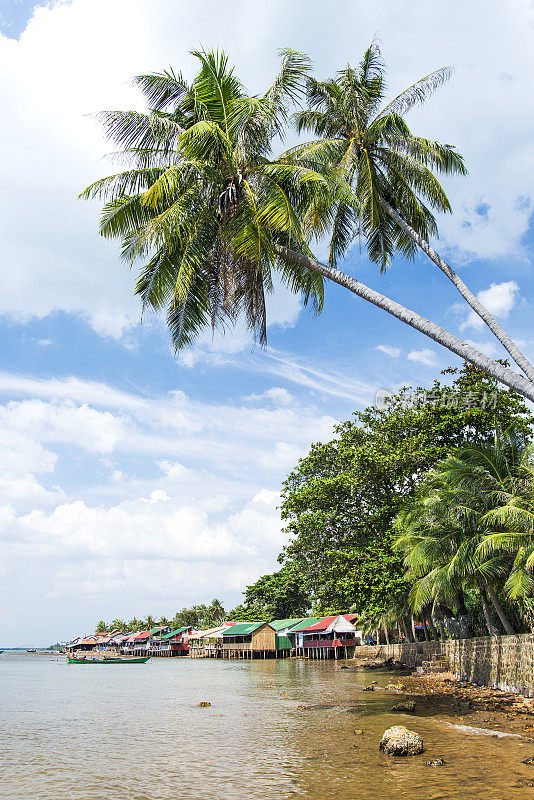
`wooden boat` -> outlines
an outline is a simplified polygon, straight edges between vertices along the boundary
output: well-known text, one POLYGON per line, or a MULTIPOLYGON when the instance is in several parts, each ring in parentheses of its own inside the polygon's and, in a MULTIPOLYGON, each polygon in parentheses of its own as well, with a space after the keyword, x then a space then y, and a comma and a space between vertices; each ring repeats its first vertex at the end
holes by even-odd
POLYGON ((144 657, 84 657, 67 655, 67 664, 124 664, 126 663, 133 664, 145 663, 149 660, 150 656, 144 657))

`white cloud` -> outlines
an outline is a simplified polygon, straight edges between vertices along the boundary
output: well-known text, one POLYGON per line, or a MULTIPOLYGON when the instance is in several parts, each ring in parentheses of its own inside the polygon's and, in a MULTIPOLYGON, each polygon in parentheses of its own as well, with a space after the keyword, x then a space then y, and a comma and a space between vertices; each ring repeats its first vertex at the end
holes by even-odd
POLYGON ((469 339, 465 339, 466 343, 470 345, 476 349, 490 357, 495 358, 499 353, 499 347, 494 343, 490 341, 478 342, 469 339))
MULTIPOLYGON (((492 283, 489 288, 478 292, 477 297, 493 316, 503 318, 507 318, 510 312, 514 307, 518 299, 519 291, 519 287, 515 281, 506 281, 498 284, 492 283)), ((481 318, 474 311, 470 311, 466 320, 460 325, 460 329, 464 330, 470 327, 479 330, 483 329, 485 325, 481 318)))
MULTIPOLYGON (((19 575, 24 563, 23 580, 3 581, 3 590, 16 598, 18 592, 44 597, 48 604, 67 599, 64 615, 71 618, 80 592, 94 603, 107 602, 107 610, 94 612, 97 619, 127 599, 131 606, 123 614, 146 613, 136 610, 136 595, 171 603, 202 602, 217 591, 231 605, 238 601, 240 591, 260 574, 277 568, 276 558, 284 542, 279 510, 279 484, 313 440, 331 438, 336 420, 301 402, 277 385, 250 401, 218 404, 193 399, 180 390, 150 400, 95 382, 69 379, 36 380, 0 375, 0 385, 10 393, 36 391, 40 397, 11 400, 0 406, 0 445, 3 457, 0 469, 0 558, 8 567, 8 575, 19 575), (87 478, 87 463, 94 478, 87 478)), ((81 627, 89 608, 79 608, 81 627)), ((173 613, 172 604, 159 612, 173 613)))
POLYGON ((253 394, 247 395, 242 399, 253 401, 261 401, 266 399, 271 401, 276 405, 288 406, 294 401, 293 395, 284 388, 280 387, 273 387, 260 394, 253 394))
POLYGON ((407 355, 407 359, 411 361, 423 364, 427 366, 435 366, 437 363, 437 357, 435 352, 427 348, 419 350, 413 350, 407 355))
POLYGON ((378 345, 375 349, 393 358, 398 358, 401 354, 402 351, 400 347, 393 346, 387 345, 378 345))

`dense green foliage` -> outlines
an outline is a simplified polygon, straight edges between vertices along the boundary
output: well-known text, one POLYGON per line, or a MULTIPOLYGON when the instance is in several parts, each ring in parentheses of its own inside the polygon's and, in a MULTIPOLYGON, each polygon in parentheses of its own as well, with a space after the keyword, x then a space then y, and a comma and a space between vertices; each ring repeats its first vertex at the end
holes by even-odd
POLYGON ((299 571, 289 563, 277 572, 260 577, 255 583, 247 587, 244 593, 245 597, 244 603, 236 607, 227 618, 233 620, 264 620, 283 619, 305 615, 310 605, 310 599, 301 582, 299 571))
POLYGON ((163 616, 158 618, 149 614, 143 619, 133 618, 127 622, 120 619, 115 619, 107 625, 102 619, 97 626, 94 632, 103 633, 114 631, 126 632, 134 632, 159 626, 169 626, 174 629, 185 626, 204 627, 215 626, 225 619, 226 613, 221 602, 216 598, 208 605, 202 604, 183 609, 176 613, 172 619, 163 616))
POLYGON ((490 634, 499 632, 499 626, 492 618, 490 611, 491 604, 505 632, 511 634, 524 625, 525 610, 531 611, 533 585, 532 560, 528 559, 534 543, 533 517, 527 513, 534 494, 533 453, 524 435, 512 429, 507 432, 497 430, 493 441, 461 448, 438 464, 425 477, 411 501, 405 505, 396 522, 398 533, 394 548, 404 555, 408 575, 413 581, 410 598, 412 607, 417 611, 429 604, 446 603, 460 616, 468 616, 464 597, 475 594, 480 597, 487 629, 490 634), (508 600, 508 610, 502 606, 505 596, 508 600))
POLYGON ((335 439, 325 444, 315 444, 285 481, 282 514, 291 538, 280 559, 286 565, 292 564, 301 576, 303 587, 309 594, 314 610, 325 611, 351 608, 370 619, 382 615, 395 605, 404 606, 409 589, 400 556, 393 551, 393 520, 413 495, 424 474, 456 448, 470 444, 491 442, 497 421, 504 429, 513 424, 527 437, 531 422, 523 400, 468 364, 460 370, 449 370, 455 379, 449 387, 436 380, 431 390, 419 389, 415 396, 403 388, 383 409, 370 407, 337 427, 335 439))

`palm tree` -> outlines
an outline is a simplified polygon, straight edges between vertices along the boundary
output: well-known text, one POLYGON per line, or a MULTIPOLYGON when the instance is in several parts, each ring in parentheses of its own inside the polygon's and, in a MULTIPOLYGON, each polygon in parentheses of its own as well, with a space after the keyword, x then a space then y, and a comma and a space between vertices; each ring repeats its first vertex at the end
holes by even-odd
POLYGON ((147 630, 150 630, 156 626, 156 620, 153 616, 149 614, 146 618, 143 624, 145 625, 147 630))
POLYGON ((322 279, 305 268, 289 266, 274 255, 274 243, 298 247, 308 253, 300 223, 312 198, 324 200, 328 186, 324 177, 287 159, 269 159, 273 139, 282 134, 287 118, 286 104, 297 97, 310 59, 291 50, 282 51, 282 70, 262 97, 248 97, 223 53, 193 51, 202 68, 191 85, 173 72, 139 76, 136 81, 151 106, 151 113, 111 112, 102 115, 107 133, 123 150, 132 168, 92 184, 81 196, 108 198, 99 227, 103 236, 121 238, 124 258, 146 260, 135 288, 145 307, 167 308, 167 319, 175 347, 190 343, 206 322, 214 326, 234 321, 241 313, 261 343, 266 337, 265 293, 272 290, 273 268, 293 291, 298 291, 319 310, 322 303, 322 279))
POLYGON ((208 614, 210 618, 214 623, 219 624, 224 620, 225 616, 225 610, 220 600, 216 599, 212 600, 210 605, 208 609, 208 614))
POLYGON ((97 625, 95 631, 95 633, 100 634, 104 634, 108 632, 108 627, 105 622, 102 619, 97 625))
POLYGON ((109 627, 110 631, 118 631, 123 632, 126 630, 127 626, 126 622, 123 620, 119 619, 115 619, 111 622, 109 627))
POLYGON ((463 615, 465 606, 459 591, 477 587, 490 635, 497 632, 489 611, 488 596, 506 632, 515 633, 514 628, 498 596, 495 585, 504 583, 509 590, 523 565, 523 553, 514 561, 510 549, 512 538, 517 548, 518 540, 507 532, 494 532, 488 537, 488 525, 510 519, 510 509, 524 474, 526 445, 522 438, 512 432, 507 434, 497 433, 493 444, 471 446, 440 462, 420 488, 414 504, 401 513, 397 522, 400 532, 395 548, 405 553, 405 562, 410 575, 417 579, 412 595, 415 608, 432 599, 453 603, 463 615))
POLYGON ((136 632, 140 630, 143 624, 144 623, 140 620, 134 617, 127 623, 127 627, 129 632, 136 632))
MULTIPOLYGON (((262 344, 266 341, 265 293, 272 290, 275 271, 292 291, 299 292, 318 314, 323 303, 323 277, 333 281, 398 318, 533 401, 534 383, 468 345, 441 327, 336 269, 333 263, 321 264, 308 248, 313 237, 322 237, 332 228, 332 254, 336 259, 346 248, 357 224, 368 238, 370 252, 384 264, 393 246, 412 256, 415 245, 398 220, 393 228, 385 222, 394 211, 419 236, 436 232, 432 215, 418 196, 427 197, 432 206, 441 210, 449 205, 444 193, 430 171, 430 165, 444 172, 463 172, 463 162, 453 148, 409 137, 400 113, 444 78, 437 76, 414 86, 376 117, 371 132, 377 143, 389 144, 389 181, 396 191, 381 193, 391 212, 378 200, 376 181, 366 181, 363 171, 354 191, 349 183, 352 171, 339 162, 339 148, 324 140, 271 159, 273 143, 284 134, 289 104, 299 99, 310 64, 308 57, 291 50, 284 50, 281 71, 264 95, 249 97, 222 53, 193 51, 202 67, 191 85, 173 71, 139 76, 136 80, 150 107, 149 113, 107 112, 101 116, 108 135, 119 147, 130 168, 93 183, 80 195, 85 198, 107 198, 99 225, 102 236, 121 239, 123 256, 128 262, 143 261, 136 288, 145 308, 167 309, 167 320, 175 348, 190 344, 205 325, 224 326, 242 316, 262 344), (393 137, 397 137, 398 156, 393 155, 393 137), (415 201, 422 210, 415 214, 415 201)), ((375 110, 384 87, 374 45, 364 57, 359 90, 346 94, 356 116, 365 96, 372 92, 369 109, 375 110)), ((313 127, 308 111, 300 127, 313 127)))
POLYGON ((499 442, 499 448, 493 455, 493 460, 478 464, 478 480, 486 484, 494 499, 493 507, 486 514, 484 519, 487 529, 485 537, 477 551, 482 558, 503 554, 514 560, 505 588, 510 599, 521 601, 528 615, 532 617, 534 588, 534 449, 520 441, 513 439, 503 445, 499 442), (493 485, 497 479, 497 486, 493 485))
POLYGON ((308 109, 296 114, 298 132, 309 131, 321 138, 314 142, 298 146, 295 151, 314 167, 324 163, 339 169, 353 188, 358 202, 359 215, 355 216, 352 205, 339 204, 333 219, 329 264, 333 267, 357 234, 362 233, 366 239, 369 258, 385 271, 396 249, 405 257, 413 258, 418 247, 447 276, 475 312, 491 330, 530 380, 534 382, 534 368, 490 313, 450 266, 430 246, 429 237, 439 232, 432 210, 451 212, 449 200, 432 170, 446 174, 467 174, 462 157, 453 147, 413 135, 403 116, 414 106, 421 104, 452 75, 451 68, 442 68, 424 77, 385 104, 384 66, 378 44, 373 41, 358 68, 348 65, 332 79, 320 82, 311 77, 307 79, 308 109))

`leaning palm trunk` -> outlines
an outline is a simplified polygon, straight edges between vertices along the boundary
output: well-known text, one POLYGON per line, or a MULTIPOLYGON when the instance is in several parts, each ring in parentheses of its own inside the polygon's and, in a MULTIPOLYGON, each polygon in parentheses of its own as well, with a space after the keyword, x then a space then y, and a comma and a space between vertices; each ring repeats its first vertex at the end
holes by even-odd
POLYGON ((532 383, 534 381, 534 367, 519 349, 513 341, 487 309, 470 290, 458 275, 446 261, 406 222, 389 203, 381 198, 380 201, 383 208, 395 222, 418 246, 449 279, 455 286, 466 301, 492 332, 532 383))
POLYGON ((294 251, 280 245, 275 245, 274 250, 281 258, 317 273, 342 286, 363 299, 386 311, 393 316, 414 328, 455 354, 478 367, 490 375, 528 399, 534 402, 534 383, 521 376, 462 341, 452 334, 426 318, 379 293, 348 275, 300 252, 294 251))
POLYGON ((485 589, 479 585, 481 601, 485 620, 487 629, 490 636, 495 636, 499 635, 499 631, 495 625, 491 616, 490 609, 485 589))
POLYGON ((515 634, 515 631, 502 606, 493 587, 487 582, 486 588, 496 612, 507 634, 515 634))
POLYGON ((406 642, 411 643, 413 643, 413 638, 406 623, 405 617, 401 617, 399 621, 402 632, 404 635, 406 642))

